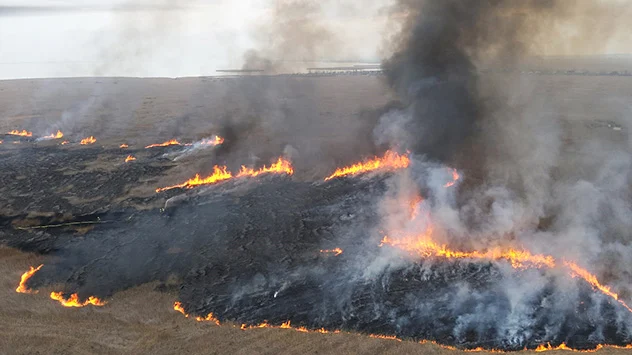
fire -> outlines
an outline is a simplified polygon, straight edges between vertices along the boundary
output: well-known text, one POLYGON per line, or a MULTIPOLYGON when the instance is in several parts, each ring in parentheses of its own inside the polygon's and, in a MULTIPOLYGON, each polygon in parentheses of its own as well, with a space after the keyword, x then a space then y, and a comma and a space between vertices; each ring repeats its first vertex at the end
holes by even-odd
POLYGON ((122 144, 118 147, 122 149, 129 148, 129 147, 128 145, 124 143, 125 144, 122 144))
POLYGON ((173 139, 162 143, 156 144, 152 144, 145 147, 147 149, 157 147, 164 147, 174 145, 182 145, 180 142, 175 139, 173 139))
POLYGON ((50 298, 59 302, 62 306, 72 308, 70 307, 77 308, 84 307, 89 305, 98 306, 105 306, 106 302, 96 297, 92 296, 88 297, 85 301, 81 302, 79 298, 78 294, 74 293, 67 298, 65 297, 63 292, 51 292, 50 298))
POLYGON ((181 302, 177 302, 177 300, 174 304, 173 309, 181 313, 186 317, 188 318, 189 316, 185 311, 183 306, 181 302))
POLYGON ((358 163, 351 166, 337 169, 334 173, 325 179, 325 181, 340 177, 349 176, 353 176, 369 172, 380 170, 395 170, 407 168, 410 164, 410 158, 406 155, 399 155, 398 153, 388 150, 382 158, 376 157, 361 163, 358 163))
POLYGON ((226 180, 230 179, 234 176, 228 171, 226 166, 221 167, 217 166, 214 166, 213 174, 204 178, 203 178, 198 174, 195 175, 195 177, 181 184, 156 189, 156 192, 160 192, 169 190, 177 188, 192 188, 196 186, 214 184, 226 180))
POLYGON ((45 139, 60 139, 64 137, 64 134, 59 130, 54 134, 53 134, 43 137, 45 139))
POLYGON ((135 161, 137 159, 131 155, 128 155, 125 160, 126 163, 131 161, 135 161))
POLYGON ((280 174, 284 173, 288 175, 292 175, 294 171, 292 166, 290 162, 280 157, 276 162, 269 167, 264 166, 262 169, 256 170, 242 166, 240 171, 236 177, 247 177, 245 176, 254 177, 263 174, 271 173, 280 174))
POLYGON ((32 137, 33 133, 25 130, 20 131, 16 130, 13 130, 9 132, 6 134, 13 135, 27 137, 32 137))
POLYGON ((259 175, 271 173, 280 174, 284 174, 293 175, 293 169, 291 163, 283 158, 279 158, 276 163, 273 164, 269 167, 264 166, 262 169, 256 170, 242 166, 241 171, 235 176, 230 172, 228 171, 226 166, 214 166, 212 175, 203 178, 198 173, 191 179, 180 184, 156 189, 156 192, 160 192, 178 188, 192 188, 196 186, 215 184, 230 179, 234 177, 238 178, 245 177, 255 177, 259 175))
POLYGON ((454 186, 456 183, 460 178, 460 176, 456 170, 457 169, 453 169, 452 172, 452 177, 453 181, 449 182, 445 185, 443 186, 446 187, 446 188, 454 186))
MULTIPOLYGON (((438 244, 431 239, 433 227, 429 226, 424 234, 416 237, 406 237, 394 239, 386 236, 382 239, 380 246, 388 245, 399 248, 408 252, 419 256, 423 258, 436 257, 440 257, 450 259, 471 259, 494 260, 504 260, 509 262, 511 266, 517 269, 523 269, 529 267, 543 268, 541 267, 555 268, 558 264, 554 257, 549 255, 535 254, 525 250, 494 248, 489 249, 483 252, 479 251, 472 251, 468 252, 453 250, 447 246, 438 244)), ((600 283, 596 276, 585 269, 572 262, 564 261, 561 265, 569 269, 572 277, 579 277, 588 283, 603 294, 615 300, 630 312, 632 313, 632 308, 619 298, 618 294, 614 293, 609 287, 600 283)))
POLYGON ((60 144, 63 145, 69 144, 69 141, 64 141, 60 144))
POLYGON ((597 289, 606 295, 617 301, 629 311, 632 313, 632 309, 626 303, 619 299, 618 294, 614 293, 608 286, 602 285, 599 281, 596 276, 590 273, 586 270, 580 267, 576 264, 568 261, 564 261, 564 265, 570 269, 572 277, 579 277, 586 281, 593 287, 597 289))
POLYGON ((205 139, 200 142, 200 144, 205 145, 210 145, 215 146, 223 144, 225 140, 221 137, 219 136, 215 136, 211 139, 205 139))
POLYGON ((96 141, 95 137, 91 136, 87 138, 81 140, 80 144, 83 145, 88 145, 96 143, 96 141))
POLYGON ((16 292, 21 293, 29 293, 34 294, 38 292, 37 290, 33 290, 29 289, 26 285, 27 281, 38 271, 43 267, 43 263, 36 268, 32 266, 30 266, 30 270, 22 274, 20 282, 17 288, 16 287, 16 292))
POLYGON ((523 250, 493 248, 484 252, 476 251, 466 252, 453 250, 444 245, 440 245, 427 237, 433 232, 431 226, 425 235, 420 237, 407 237, 399 239, 393 239, 387 236, 382 239, 380 246, 387 245, 397 247, 425 258, 432 257, 441 257, 451 259, 474 259, 497 260, 506 260, 510 262, 512 267, 521 269, 528 266, 537 267, 555 267, 555 261, 553 257, 544 255, 535 255, 523 250))
POLYGON ((320 253, 333 254, 335 255, 333 256, 337 256, 343 253, 343 250, 340 248, 334 248, 336 249, 320 250, 320 253))

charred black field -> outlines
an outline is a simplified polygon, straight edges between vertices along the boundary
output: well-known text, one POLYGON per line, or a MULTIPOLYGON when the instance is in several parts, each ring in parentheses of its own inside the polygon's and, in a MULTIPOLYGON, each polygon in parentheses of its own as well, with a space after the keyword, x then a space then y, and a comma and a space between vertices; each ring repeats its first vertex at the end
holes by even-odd
MULTIPOLYGON (((339 331, 395 337, 414 341, 429 340, 463 349, 477 348, 510 350, 533 349, 543 344, 565 345, 577 349, 594 349, 599 343, 624 346, 631 340, 628 328, 632 315, 622 305, 582 280, 536 267, 512 268, 509 260, 446 259, 437 256, 413 257, 396 247, 382 244, 384 212, 376 202, 386 197, 400 172, 386 169, 328 180, 312 171, 296 171, 294 175, 269 173, 190 188, 177 188, 158 193, 153 190, 165 185, 165 181, 180 182, 169 176, 184 165, 177 157, 196 160, 205 159, 208 165, 222 164, 237 153, 218 146, 189 155, 184 144, 146 149, 143 145, 122 147, 110 142, 82 145, 77 142, 46 141, 6 135, 0 148, 0 164, 3 184, 0 241, 11 247, 45 256, 44 266, 28 280, 28 289, 54 287, 67 298, 76 293, 81 303, 91 297, 115 303, 118 292, 157 281, 156 290, 175 293, 186 314, 204 317, 212 313, 214 320, 256 327, 261 324, 279 326, 290 321, 293 327, 316 331, 339 331), (506 283, 527 284, 536 282, 539 289, 521 301, 521 321, 518 327, 508 327, 517 311, 506 283), (561 278, 573 284, 571 297, 559 285, 561 278)), ((596 130, 613 130, 607 125, 585 125, 586 129, 596 130)), ((424 199, 432 197, 431 185, 419 190, 424 199)), ((428 169, 413 162, 412 170, 428 169)), ((258 169, 269 162, 252 165, 258 169)))

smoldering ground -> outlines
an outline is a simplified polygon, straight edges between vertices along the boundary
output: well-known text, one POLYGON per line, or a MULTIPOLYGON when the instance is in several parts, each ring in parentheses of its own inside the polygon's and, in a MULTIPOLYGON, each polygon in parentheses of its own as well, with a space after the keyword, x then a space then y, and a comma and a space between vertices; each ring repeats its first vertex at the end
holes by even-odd
POLYGON ((405 20, 394 43, 393 55, 385 63, 386 78, 400 101, 373 112, 372 118, 351 125, 344 117, 334 117, 328 125, 316 124, 315 105, 296 112, 267 93, 277 91, 294 92, 291 79, 276 87, 272 78, 236 81, 234 95, 226 95, 225 105, 235 108, 223 117, 219 132, 227 137, 227 144, 217 152, 233 164, 262 162, 285 151, 301 169, 312 169, 303 182, 268 179, 219 186, 163 213, 155 211, 127 215, 108 228, 94 230, 81 240, 71 239, 68 233, 60 233, 50 250, 56 258, 34 276, 32 287, 59 282, 70 292, 108 297, 118 290, 175 274, 180 281, 178 287, 187 312, 247 323, 292 321, 312 328, 345 329, 436 340, 465 347, 483 346, 517 350, 550 341, 582 348, 605 342, 622 344, 630 341, 630 315, 624 307, 561 268, 516 270, 504 262, 425 260, 378 243, 386 233, 392 236, 424 234, 428 228, 427 219, 401 218, 410 214, 410 196, 420 195, 413 208, 431 221, 432 239, 458 250, 482 250, 493 247, 523 247, 533 252, 578 261, 627 300, 629 238, 628 145, 594 141, 565 143, 564 116, 546 96, 530 94, 538 90, 520 76, 480 76, 478 66, 492 59, 501 67, 517 64, 521 57, 537 52, 530 38, 543 38, 562 22, 573 22, 579 10, 565 1, 441 1, 401 1, 397 10, 405 20), (320 181, 335 165, 381 152, 387 148, 412 152, 413 165, 406 171, 390 176, 320 181), (311 145, 313 136, 334 133, 342 126, 325 155, 325 147, 311 145), (446 188, 452 167, 463 173, 463 180, 452 188, 446 188), (322 255, 319 249, 343 248, 341 256, 322 255), (238 94, 246 97, 244 105, 229 102, 238 94))

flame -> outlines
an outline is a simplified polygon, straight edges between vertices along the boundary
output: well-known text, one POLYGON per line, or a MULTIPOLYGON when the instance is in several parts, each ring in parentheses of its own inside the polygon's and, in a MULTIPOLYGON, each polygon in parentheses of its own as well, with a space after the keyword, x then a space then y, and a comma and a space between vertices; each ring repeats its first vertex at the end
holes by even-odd
POLYGON ((64 141, 60 144, 63 145, 69 144, 69 141, 64 141))
POLYGON ((256 170, 242 166, 241 171, 235 176, 230 172, 228 171, 226 166, 214 166, 213 174, 203 178, 198 174, 193 178, 183 183, 171 186, 156 189, 156 192, 160 192, 178 188, 192 188, 196 186, 215 184, 230 179, 234 177, 238 178, 245 177, 255 177, 262 174, 272 173, 279 174, 286 173, 284 174, 293 175, 293 169, 291 163, 283 158, 279 158, 276 163, 273 164, 269 167, 264 166, 262 169, 256 170))
MULTIPOLYGON (((484 252, 478 251, 465 252, 450 249, 445 245, 441 245, 435 242, 431 239, 432 233, 432 226, 429 226, 424 234, 416 237, 406 237, 395 239, 385 236, 381 241, 380 246, 388 245, 399 248, 408 252, 419 256, 423 258, 434 257, 440 257, 450 259, 472 259, 495 260, 507 260, 515 269, 523 269, 529 267, 533 267, 540 268, 544 267, 553 268, 559 265, 553 256, 540 254, 533 254, 527 250, 492 248, 484 252)), ((592 274, 587 270, 572 262, 565 261, 561 264, 568 269, 572 277, 579 277, 588 283, 603 294, 611 298, 619 303, 632 314, 632 308, 619 298, 618 294, 614 293, 609 287, 600 283, 596 276, 592 274)))
POLYGON ((64 137, 64 135, 59 129, 55 134, 47 135, 49 136, 44 136, 43 139, 60 139, 64 137))
POLYGON ((211 139, 205 139, 200 142, 201 145, 210 145, 215 146, 223 144, 225 140, 221 137, 219 136, 215 136, 211 139))
POLYGON ((388 150, 382 158, 374 157, 373 159, 347 167, 337 169, 334 173, 325 179, 325 181, 344 176, 352 176, 378 170, 396 170, 406 168, 410 165, 410 158, 406 155, 399 155, 398 153, 388 150))
POLYGON ((125 144, 122 144, 118 147, 122 149, 129 148, 129 147, 128 145, 124 143, 125 144))
POLYGON ((255 177, 262 174, 272 173, 279 174, 284 173, 288 175, 292 175, 294 171, 292 165, 289 161, 279 157, 277 161, 269 167, 265 166, 258 170, 256 170, 242 166, 240 171, 236 177, 247 177, 245 176, 255 177))
POLYGON ((460 178, 460 176, 458 173, 456 169, 452 169, 452 177, 453 181, 449 182, 443 186, 446 188, 453 187, 460 178))
POLYGON ((183 145, 175 139, 173 139, 162 143, 156 144, 152 144, 145 147, 147 149, 157 147, 164 147, 174 145, 183 145))
POLYGON ((92 296, 89 297, 83 302, 80 301, 78 294, 74 293, 67 298, 65 297, 63 292, 51 292, 50 298, 59 302, 62 306, 67 307, 72 307, 77 308, 84 307, 89 305, 98 306, 105 306, 106 302, 96 297, 92 296))
MULTIPOLYGON (((240 324, 240 330, 248 330, 264 328, 289 329, 304 333, 338 334, 343 333, 339 330, 329 331, 324 328, 314 330, 310 330, 303 326, 293 328, 289 320, 278 326, 271 325, 266 321, 257 325, 240 324)), ((568 347, 564 342, 556 347, 552 347, 549 342, 546 345, 542 344, 535 349, 535 352, 552 351, 562 350, 576 352, 592 353, 605 348, 620 349, 632 349, 632 344, 624 346, 608 345, 598 344, 595 349, 579 350, 568 347)), ((493 349, 485 349, 481 347, 470 349, 462 349, 452 346, 440 344, 433 340, 421 340, 418 344, 427 345, 432 345, 447 350, 455 351, 472 352, 506 353, 505 351, 493 349)), ((402 342, 403 340, 394 335, 368 334, 369 338, 388 340, 392 340, 402 342)), ((211 321, 220 326, 220 322, 211 313, 206 317, 196 317, 196 321, 211 321)), ((173 308, 188 318, 190 317, 185 311, 181 302, 175 302, 173 308)))
POLYGON ((181 184, 156 189, 156 192, 160 192, 169 190, 177 188, 192 188, 196 186, 214 184, 226 180, 230 179, 233 177, 231 173, 227 171, 227 166, 220 167, 218 166, 214 166, 214 170, 212 175, 203 178, 198 174, 195 175, 195 177, 181 184))
POLYGON ((183 306, 181 302, 177 302, 177 300, 174 304, 173 309, 181 313, 186 317, 188 318, 189 316, 185 311, 183 306))
POLYGON ((13 130, 9 132, 6 134, 13 135, 27 137, 32 137, 33 133, 25 130, 20 131, 16 130, 13 130))
POLYGON ((96 143, 96 139, 92 136, 89 137, 81 140, 80 144, 83 145, 88 145, 96 143))
POLYGON ((340 248, 336 248, 334 249, 320 250, 320 253, 330 253, 335 255, 333 256, 337 256, 343 253, 343 250, 340 248))
POLYGON ((3 140, 0 140, 0 144, 4 143, 3 142, 3 140))
POLYGON ((564 265, 570 269, 572 277, 579 277, 586 281, 593 287, 597 289, 606 295, 617 301, 629 311, 632 313, 632 309, 626 303, 619 299, 618 294, 614 293, 608 286, 602 285, 599 281, 596 276, 590 273, 576 264, 568 261, 564 261, 564 265))
POLYGON ((17 288, 16 287, 16 292, 21 293, 28 293, 35 294, 39 291, 30 289, 26 286, 26 282, 38 271, 43 267, 43 263, 36 268, 32 266, 30 266, 30 270, 22 274, 20 282, 17 288))
POLYGON ((131 155, 128 155, 125 160, 126 163, 131 161, 135 161, 137 159, 131 155))

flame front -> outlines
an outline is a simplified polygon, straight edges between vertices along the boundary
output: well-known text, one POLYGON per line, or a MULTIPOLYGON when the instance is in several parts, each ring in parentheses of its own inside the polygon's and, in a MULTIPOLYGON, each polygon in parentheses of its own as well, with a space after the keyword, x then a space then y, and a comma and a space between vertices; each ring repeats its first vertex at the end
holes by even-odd
MULTIPOLYGON (((485 251, 474 251, 466 252, 453 250, 445 245, 440 245, 431 239, 433 227, 429 226, 424 234, 416 237, 406 237, 394 239, 386 236, 382 239, 380 246, 388 245, 399 248, 413 254, 423 258, 436 257, 451 259, 471 259, 494 260, 504 260, 509 262, 511 266, 517 269, 522 269, 530 267, 540 268, 544 267, 553 268, 559 265, 553 256, 538 254, 533 254, 528 251, 509 248, 505 249, 499 248, 492 248, 485 251)), ((620 300, 618 294, 614 293, 609 287, 600 283, 596 276, 585 269, 572 262, 564 261, 561 265, 568 269, 572 277, 579 277, 588 283, 603 294, 615 300, 630 312, 632 313, 632 308, 627 305, 624 301, 620 300)))
POLYGON ((223 144, 225 140, 221 137, 219 136, 215 136, 211 139, 205 139, 200 142, 201 145, 208 145, 215 146, 223 144))
POLYGON ((55 134, 47 135, 49 136, 44 136, 43 139, 60 139, 64 137, 64 135, 59 129, 55 134))
POLYGON ((11 135, 27 137, 32 137, 33 133, 25 130, 20 131, 16 130, 13 130, 7 133, 7 134, 11 135))
POLYGON ((271 173, 292 175, 294 171, 292 166, 290 162, 280 157, 276 162, 269 167, 265 166, 258 170, 256 170, 243 166, 237 176, 238 177, 255 177, 262 174, 266 174, 271 173))
POLYGON ((96 143, 96 141, 95 137, 91 136, 90 137, 82 139, 80 143, 82 145, 88 145, 96 143))
POLYGON ((410 158, 406 155, 399 155, 398 153, 388 150, 382 158, 376 157, 361 163, 358 163, 351 166, 337 169, 333 174, 324 179, 326 181, 340 177, 349 176, 353 176, 369 172, 380 170, 392 171, 407 168, 410 164, 410 158))
POLYGON ((51 292, 50 298, 59 302, 62 306, 70 308, 77 308, 84 307, 89 305, 98 306, 105 306, 106 302, 98 298, 93 296, 89 296, 86 300, 82 302, 79 298, 78 294, 74 293, 67 298, 65 296, 63 292, 51 292))
POLYGON ((213 174, 204 178, 203 178, 198 174, 195 175, 195 177, 181 184, 156 189, 156 192, 160 192, 169 190, 177 188, 192 188, 196 186, 214 184, 226 180, 233 178, 232 173, 228 172, 226 166, 221 167, 217 166, 214 166, 213 174))
POLYGON ((122 149, 129 148, 129 145, 124 143, 125 144, 122 144, 118 147, 122 149))
POLYGON ((291 163, 283 158, 279 158, 277 162, 268 167, 265 166, 258 170, 247 168, 243 166, 240 172, 235 176, 230 172, 228 171, 226 166, 214 166, 212 175, 203 178, 198 173, 191 179, 180 184, 156 189, 156 192, 160 192, 178 188, 191 188, 202 185, 211 185, 230 179, 234 177, 238 178, 245 177, 255 177, 262 174, 274 173, 275 174, 284 174, 293 175, 293 169, 291 163))
POLYGON ((158 147, 164 147, 174 145, 182 145, 182 143, 181 143, 175 139, 173 139, 162 143, 154 144, 149 145, 145 147, 146 149, 158 147))
POLYGON ((20 282, 17 288, 16 287, 16 292, 21 293, 26 293, 35 294, 39 291, 35 290, 32 290, 26 286, 27 281, 38 271, 43 267, 43 263, 36 268, 32 266, 30 266, 30 270, 22 274, 20 282))
POLYGON ((135 161, 137 159, 134 156, 130 155, 128 155, 125 160, 126 163, 131 161, 135 161))

